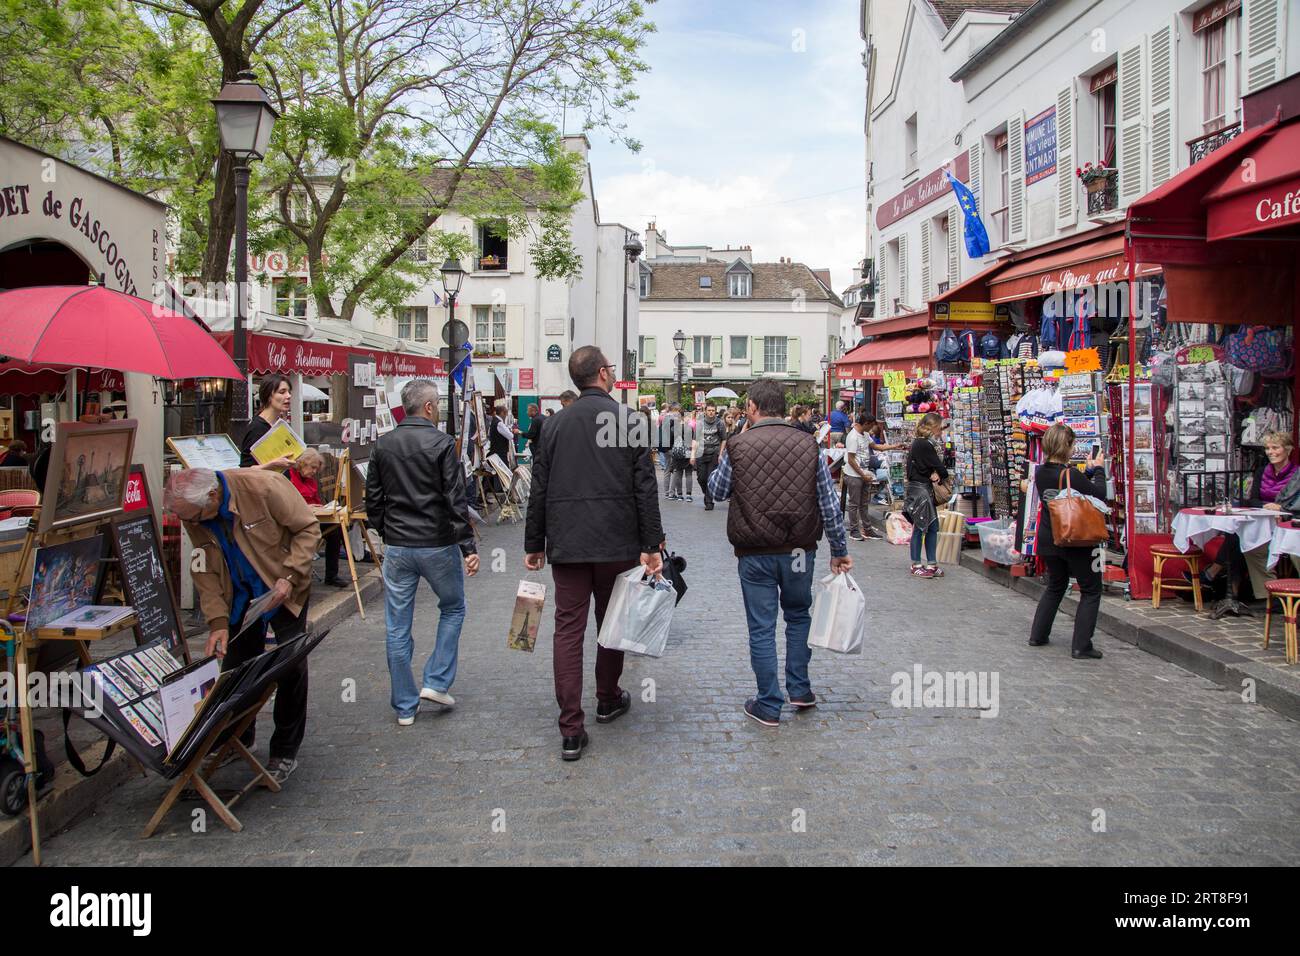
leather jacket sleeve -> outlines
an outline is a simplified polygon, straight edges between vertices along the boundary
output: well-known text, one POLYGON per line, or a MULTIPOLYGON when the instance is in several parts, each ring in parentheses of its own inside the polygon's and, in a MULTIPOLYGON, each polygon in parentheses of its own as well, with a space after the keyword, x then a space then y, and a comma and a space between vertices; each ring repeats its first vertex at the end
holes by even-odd
POLYGON ((447 503, 452 531, 464 556, 478 553, 468 513, 468 506, 466 496, 464 470, 456 454, 456 447, 454 442, 447 446, 442 455, 441 464, 443 485, 446 490, 447 503))
POLYGON ((383 524, 385 505, 385 495, 381 478, 381 453, 379 448, 375 447, 371 454, 366 472, 365 491, 365 507, 368 525, 383 539, 383 524))
POLYGON ((533 449, 534 458, 526 512, 524 549, 529 554, 545 552, 546 534, 546 500, 549 469, 549 438, 554 438, 544 433, 533 449))

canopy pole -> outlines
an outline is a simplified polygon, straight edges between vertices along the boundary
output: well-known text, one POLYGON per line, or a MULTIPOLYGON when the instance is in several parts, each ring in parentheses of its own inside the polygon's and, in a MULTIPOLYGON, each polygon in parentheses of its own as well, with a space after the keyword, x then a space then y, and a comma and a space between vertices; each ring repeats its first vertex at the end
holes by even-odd
POLYGON ((79 417, 78 410, 78 369, 74 368, 65 373, 65 386, 66 402, 69 412, 69 421, 77 421, 79 417))

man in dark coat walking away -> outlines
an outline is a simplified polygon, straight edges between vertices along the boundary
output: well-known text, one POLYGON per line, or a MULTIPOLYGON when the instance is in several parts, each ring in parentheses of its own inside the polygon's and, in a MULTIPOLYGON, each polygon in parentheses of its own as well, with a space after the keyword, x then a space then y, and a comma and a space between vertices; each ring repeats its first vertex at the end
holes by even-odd
MULTIPOLYGON (((555 588, 554 674, 564 760, 578 760, 588 742, 582 706, 583 646, 590 604, 594 595, 597 628, 602 624, 615 579, 639 562, 649 574, 660 574, 663 537, 653 460, 646 452, 654 441, 637 413, 611 399, 615 368, 595 345, 578 348, 569 359, 569 375, 581 392, 575 402, 552 417, 543 430, 535 454, 525 530, 526 568, 537 572, 550 560, 555 588)), ((598 646, 596 659, 597 723, 611 722, 630 710, 630 694, 619 686, 624 654, 598 646)))

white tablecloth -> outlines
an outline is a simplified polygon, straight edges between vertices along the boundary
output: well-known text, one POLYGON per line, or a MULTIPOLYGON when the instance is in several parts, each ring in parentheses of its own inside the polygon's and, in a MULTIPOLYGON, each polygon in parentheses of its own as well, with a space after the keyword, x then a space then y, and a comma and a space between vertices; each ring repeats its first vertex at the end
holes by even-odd
POLYGON ((1268 545, 1272 539, 1281 512, 1268 509, 1235 509, 1231 515, 1184 510, 1178 513, 1173 520, 1174 545, 1181 551, 1186 552, 1193 545, 1200 547, 1219 533, 1233 533, 1238 536, 1242 553, 1268 545))
POLYGON ((1283 554, 1294 556, 1300 559, 1300 527, 1285 527, 1277 526, 1274 531, 1270 544, 1267 566, 1271 571, 1283 554))

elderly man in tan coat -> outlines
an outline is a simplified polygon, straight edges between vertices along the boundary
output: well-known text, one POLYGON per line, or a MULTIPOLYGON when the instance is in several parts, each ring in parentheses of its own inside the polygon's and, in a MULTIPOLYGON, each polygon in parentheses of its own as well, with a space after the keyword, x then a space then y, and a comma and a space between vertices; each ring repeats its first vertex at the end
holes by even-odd
MULTIPOLYGON (((164 505, 183 522, 195 549, 190 559, 192 577, 209 630, 205 653, 222 658, 227 670, 263 653, 268 623, 279 642, 287 641, 306 631, 312 562, 322 537, 315 516, 293 485, 278 473, 255 469, 234 469, 220 472, 199 468, 178 472, 166 485, 164 505), (269 594, 269 603, 257 621, 243 629, 250 603, 269 594)), ((308 687, 307 665, 304 659, 298 669, 280 678, 274 708, 275 731, 271 739, 268 770, 277 781, 284 782, 297 766, 297 752, 305 734, 308 687)), ((254 743, 252 726, 242 740, 247 747, 254 743)))

